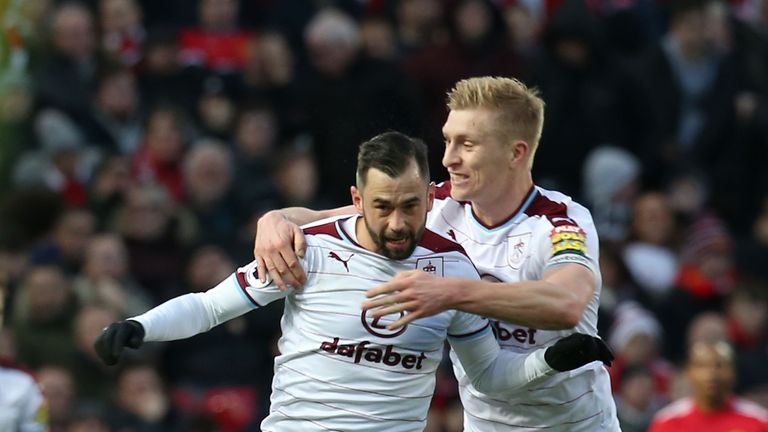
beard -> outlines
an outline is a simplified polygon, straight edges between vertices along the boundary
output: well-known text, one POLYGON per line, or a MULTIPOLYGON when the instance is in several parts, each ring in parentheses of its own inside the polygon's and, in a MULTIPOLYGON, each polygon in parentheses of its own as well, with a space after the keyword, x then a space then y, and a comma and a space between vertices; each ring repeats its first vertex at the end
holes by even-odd
POLYGON ((365 224, 370 236, 377 248, 376 252, 388 258, 396 260, 402 260, 411 256, 423 234, 426 226, 423 222, 416 232, 407 228, 399 231, 392 231, 384 229, 377 233, 368 223, 366 219, 365 224), (398 242, 398 247, 389 247, 386 242, 398 242))

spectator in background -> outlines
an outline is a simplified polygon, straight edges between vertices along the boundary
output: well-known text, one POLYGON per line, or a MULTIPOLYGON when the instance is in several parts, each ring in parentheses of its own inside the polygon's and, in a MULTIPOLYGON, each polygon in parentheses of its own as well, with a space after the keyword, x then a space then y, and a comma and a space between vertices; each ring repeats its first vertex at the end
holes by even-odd
POLYGON ((671 366, 661 355, 662 328, 654 315, 633 301, 626 301, 617 308, 614 321, 609 333, 608 341, 616 356, 616 360, 610 369, 611 383, 614 394, 621 392, 625 377, 625 372, 634 368, 641 368, 651 376, 653 384, 652 402, 648 404, 637 404, 634 408, 643 411, 651 405, 662 406, 668 399, 668 393, 672 371, 671 366))
POLYGON ((184 432, 189 430, 184 418, 172 407, 171 402, 161 378, 156 368, 148 363, 137 363, 124 366, 118 374, 116 387, 113 397, 114 405, 107 416, 107 422, 112 430, 129 430, 139 432, 184 432))
POLYGON ((317 159, 309 146, 302 144, 299 138, 299 142, 281 151, 277 157, 273 173, 274 182, 280 197, 281 204, 277 207, 291 207, 296 206, 312 208, 325 208, 329 204, 319 193, 318 183, 319 171, 317 159))
POLYGON ((30 252, 30 261, 34 263, 56 265, 69 275, 75 275, 80 271, 88 243, 95 230, 95 220, 92 214, 86 209, 67 209, 57 218, 49 238, 35 246, 30 252))
POLYGON ((75 406, 77 395, 72 374, 68 369, 52 365, 48 365, 42 367, 36 371, 36 376, 46 401, 48 409, 49 427, 49 432, 68 432, 69 423, 75 406))
POLYGON ((684 356, 683 346, 685 331, 694 317, 703 311, 720 310, 725 296, 731 292, 737 279, 737 272, 733 262, 732 239, 722 221, 710 214, 701 217, 688 228, 681 250, 681 263, 680 270, 676 278, 675 287, 669 294, 659 312, 666 330, 665 353, 670 360, 675 361, 679 360, 684 356))
POLYGON ((150 115, 147 121, 143 143, 134 156, 132 166, 133 177, 141 184, 156 184, 166 189, 170 196, 175 202, 179 202, 183 197, 183 184, 182 161, 186 145, 184 136, 186 124, 180 111, 169 107, 161 107, 155 109, 150 115))
POLYGON ((363 50, 368 57, 375 59, 390 62, 395 62, 399 56, 395 30, 391 23, 385 18, 381 16, 371 16, 363 19, 360 24, 360 27, 363 50))
POLYGON ((89 198, 89 206, 96 220, 97 231, 104 231, 114 218, 117 210, 122 203, 131 185, 130 157, 121 155, 113 155, 104 159, 96 169, 90 185, 89 198))
POLYGON ((742 282, 738 284, 727 300, 725 308, 728 333, 736 354, 735 363, 738 374, 736 385, 736 391, 740 394, 762 404, 768 403, 768 371, 765 367, 768 362, 768 291, 763 280, 753 282, 742 282))
POLYGON ((446 42, 449 37, 448 31, 444 24, 444 11, 445 5, 440 0, 399 0, 394 3, 394 12, 397 28, 397 38, 399 49, 405 59, 425 49, 446 42))
POLYGON ((664 405, 664 400, 657 396, 655 381, 652 371, 643 366, 638 365, 626 368, 622 375, 622 380, 617 391, 614 395, 617 407, 617 414, 622 432, 646 432, 654 415, 664 405))
POLYGON ((143 131, 139 96, 134 76, 128 69, 116 66, 103 68, 98 77, 90 121, 84 129, 84 134, 89 143, 99 149, 104 153, 132 154, 139 148, 143 131))
POLYGON ((36 79, 37 97, 40 105, 60 110, 79 125, 87 119, 90 108, 91 83, 96 75, 98 63, 96 55, 96 37, 92 13, 81 3, 67 2, 59 5, 53 13, 51 28, 53 52, 42 67, 36 79))
POLYGON ((213 140, 203 140, 195 145, 185 157, 183 164, 185 191, 185 206, 195 220, 198 230, 196 238, 197 242, 219 244, 231 249, 236 249, 238 234, 241 223, 250 217, 241 208, 233 189, 234 168, 231 151, 224 143, 213 140))
POLYGON ((655 192, 646 192, 637 197, 633 205, 630 229, 629 240, 623 251, 623 258, 632 277, 643 291, 646 300, 651 300, 647 306, 655 310, 659 301, 673 288, 678 271, 678 259, 674 245, 676 240, 674 236, 677 230, 674 215, 663 194, 655 192))
POLYGON ((747 277, 755 278, 764 281, 768 281, 768 268, 765 264, 768 260, 768 195, 761 200, 761 210, 751 225, 747 235, 739 239, 736 245, 736 259, 738 267, 744 274, 747 277))
POLYGON ((142 13, 141 6, 137 0, 100 0, 98 5, 99 21, 101 32, 101 46, 104 52, 125 66, 132 67, 138 64, 142 56, 142 47, 146 34, 142 21, 142 13))
POLYGON ((129 272, 128 254, 123 240, 117 235, 110 233, 95 235, 88 244, 85 254, 82 272, 73 280, 73 289, 78 298, 81 305, 102 305, 116 312, 118 319, 136 315, 152 306, 150 299, 144 290, 133 279, 129 272))
POLYGON ((297 55, 293 52, 284 35, 278 32, 272 31, 261 34, 256 45, 253 45, 249 51, 248 60, 240 77, 240 106, 247 106, 257 104, 268 104, 283 127, 290 133, 295 133, 303 127, 303 117, 300 109, 303 95, 299 93, 297 85, 297 55))
POLYGON ((168 291, 174 289, 183 266, 183 247, 192 241, 195 231, 194 223, 190 220, 190 216, 172 202, 167 192, 162 187, 151 185, 140 185, 131 188, 127 194, 125 202, 116 215, 115 228, 125 241, 128 252, 131 273, 156 303, 166 298, 168 291))
POLYGON ((213 137, 227 141, 231 140, 231 134, 236 112, 235 103, 233 99, 228 93, 224 82, 221 78, 214 76, 210 76, 203 81, 203 90, 197 104, 196 116, 198 120, 198 125, 203 135, 213 137))
POLYGON ((626 238, 632 205, 640 185, 640 162, 633 154, 621 148, 613 146, 601 146, 591 151, 583 164, 583 193, 591 211, 598 232, 602 240, 622 241, 626 238))
POLYGON ((717 45, 713 32, 714 25, 708 16, 710 5, 717 4, 719 0, 682 0, 670 3, 669 24, 668 31, 655 46, 641 57, 641 65, 635 70, 641 76, 639 84, 646 102, 642 115, 647 116, 648 131, 647 142, 641 149, 645 167, 659 179, 667 178, 677 170, 688 167, 697 167, 707 173, 713 172, 719 161, 722 146, 733 139, 732 131, 737 78, 735 74, 737 66, 717 45))
POLYGON ((238 12, 240 4, 239 0, 200 0, 198 12, 199 26, 182 30, 179 35, 180 52, 183 63, 187 65, 198 65, 219 73, 228 73, 241 70, 246 62, 246 54, 248 46, 254 42, 255 36, 251 31, 240 28, 238 21, 238 12))
POLYGON ((362 54, 360 32, 356 22, 349 16, 335 9, 323 9, 315 15, 306 27, 304 35, 309 57, 310 69, 297 78, 297 91, 301 98, 301 120, 305 130, 313 136, 320 174, 320 192, 326 196, 335 204, 345 204, 349 202, 348 186, 354 183, 354 156, 359 143, 369 137, 389 128, 409 133, 418 127, 418 102, 409 81, 392 65, 373 60, 362 54))
POLYGON ((630 98, 625 96, 622 84, 622 73, 611 52, 605 45, 602 23, 589 9, 584 0, 566 0, 555 12, 543 35, 542 48, 538 57, 533 59, 527 74, 531 83, 539 88, 546 103, 546 115, 540 151, 533 174, 542 182, 571 196, 580 197, 585 196, 579 188, 584 182, 582 167, 589 154, 599 145, 610 142, 623 149, 632 148, 633 133, 627 130, 637 120, 623 108, 624 104, 631 106, 630 98))
POLYGON ((262 213, 277 206, 277 194, 272 178, 272 166, 280 133, 280 128, 277 117, 270 107, 262 104, 245 104, 241 108, 237 118, 234 134, 234 163, 235 177, 234 181, 236 185, 249 185, 245 187, 236 187, 235 191, 241 204, 249 214, 262 213))
POLYGON ((179 55, 179 47, 175 32, 171 29, 163 27, 152 29, 148 34, 144 49, 145 53, 141 63, 137 67, 139 72, 137 77, 142 101, 150 108, 169 105, 184 107, 190 110, 186 115, 193 115, 192 108, 196 106, 198 98, 206 72, 200 67, 188 66, 183 64, 179 55))
POLYGON ((736 378, 734 367, 734 354, 726 342, 705 343, 701 342, 693 345, 689 350, 686 368, 686 377, 691 384, 692 396, 672 403, 657 414, 648 432, 673 432, 684 431, 711 432, 736 429, 746 432, 761 432, 768 429, 768 412, 757 405, 733 395, 732 390, 736 378))
POLYGON ((73 366, 75 349, 73 335, 74 318, 78 308, 69 281, 59 268, 52 266, 35 266, 30 268, 21 283, 18 294, 15 299, 11 327, 14 333, 18 360, 32 368, 38 368, 44 365, 53 364, 61 365, 69 368, 73 366))

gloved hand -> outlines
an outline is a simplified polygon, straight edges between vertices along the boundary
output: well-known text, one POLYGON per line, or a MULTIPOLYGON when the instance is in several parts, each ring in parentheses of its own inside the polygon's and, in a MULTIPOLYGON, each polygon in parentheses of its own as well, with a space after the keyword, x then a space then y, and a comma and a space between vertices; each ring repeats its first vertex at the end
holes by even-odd
POLYGON ((143 343, 145 332, 144 328, 139 322, 132 320, 126 320, 113 323, 106 327, 96 339, 94 345, 95 351, 104 363, 108 365, 113 365, 117 363, 125 346, 135 349, 139 348, 143 343))
POLYGON ((605 366, 610 366, 614 359, 614 355, 605 343, 600 338, 580 333, 574 333, 559 340, 545 351, 544 357, 549 366, 560 372, 573 370, 594 361, 601 361, 605 366))

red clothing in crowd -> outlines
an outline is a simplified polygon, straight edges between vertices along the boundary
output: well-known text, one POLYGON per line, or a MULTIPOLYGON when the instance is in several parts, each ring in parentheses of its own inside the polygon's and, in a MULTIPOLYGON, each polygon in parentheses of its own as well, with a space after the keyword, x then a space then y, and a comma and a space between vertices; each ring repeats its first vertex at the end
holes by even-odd
POLYGON ((656 415, 648 432, 768 432, 768 412, 757 404, 735 397, 728 401, 722 409, 711 412, 702 411, 690 397, 675 402, 663 409, 656 415))
POLYGON ((199 65, 215 71, 226 72, 241 70, 248 59, 249 46, 254 40, 254 32, 240 30, 231 32, 209 32, 198 29, 185 29, 180 32, 179 41, 182 60, 185 64, 199 65))

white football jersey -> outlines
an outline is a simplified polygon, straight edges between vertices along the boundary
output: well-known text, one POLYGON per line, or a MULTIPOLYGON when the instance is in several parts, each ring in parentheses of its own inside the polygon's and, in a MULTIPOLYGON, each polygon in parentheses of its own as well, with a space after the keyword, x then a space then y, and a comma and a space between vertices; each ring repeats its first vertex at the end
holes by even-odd
POLYGON ((308 249, 302 264, 309 278, 302 290, 282 292, 271 282, 260 283, 254 263, 242 267, 215 287, 203 293, 191 293, 174 298, 133 319, 144 326, 146 341, 169 341, 193 336, 285 296, 285 309, 281 323, 283 334, 278 342, 281 353, 275 360, 270 413, 261 425, 264 431, 420 431, 424 429, 428 410, 435 384, 435 371, 442 358, 444 342, 447 338, 473 385, 487 393, 503 398, 530 383, 546 379, 556 372, 544 360, 545 348, 524 355, 500 349, 486 318, 453 310, 416 320, 401 328, 389 331, 385 326, 403 315, 397 313, 377 319, 361 307, 367 290, 391 279, 399 272, 407 270, 425 271, 436 275, 479 279, 479 274, 460 245, 426 229, 412 256, 402 261, 391 260, 360 247, 354 237, 357 215, 304 228, 308 249))
POLYGON ((354 238, 356 217, 318 225, 305 229, 308 247, 304 262, 308 279, 304 289, 287 295, 271 285, 259 284, 252 265, 238 271, 241 286, 255 304, 261 305, 285 296, 285 311, 281 322, 282 336, 279 342, 280 355, 276 357, 270 411, 262 426, 264 431, 356 430, 417 431, 425 427, 428 408, 434 390, 436 369, 442 360, 445 336, 479 332, 487 328, 488 322, 484 318, 451 310, 410 324, 394 331, 386 329, 386 325, 400 316, 374 319, 361 307, 367 290, 391 279, 397 272, 418 269, 442 276, 478 277, 476 269, 457 245, 427 230, 411 258, 402 261, 388 260, 357 245, 354 238))
POLYGON ((23 371, 2 362, 0 366, 0 431, 17 432, 42 432, 47 430, 47 408, 42 394, 39 387, 32 376, 23 371))
MULTIPOLYGON (((597 234, 589 211, 563 194, 533 186, 520 208, 505 221, 497 226, 486 226, 476 218, 469 203, 459 202, 450 198, 450 182, 438 186, 434 207, 428 216, 427 228, 461 243, 480 272, 482 279, 500 282, 513 282, 539 279, 548 267, 568 263, 580 264, 594 271, 597 287, 578 325, 573 329, 557 331, 528 328, 505 322, 491 321, 492 326, 501 348, 522 353, 553 344, 557 340, 576 331, 595 336, 601 283, 598 261, 599 244, 597 234)), ((533 384, 504 400, 487 396, 473 388, 460 364, 454 359, 454 370, 459 382, 461 399, 465 410, 464 431, 486 432, 520 430, 575 431, 620 431, 611 392, 608 374, 602 364, 594 362, 574 371, 558 374, 533 384)))

